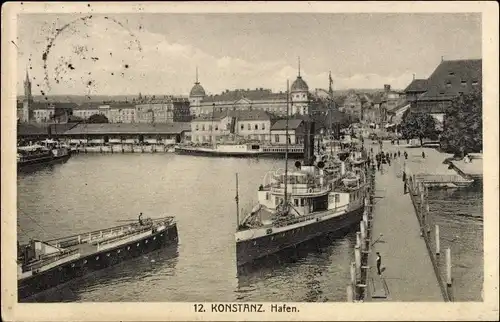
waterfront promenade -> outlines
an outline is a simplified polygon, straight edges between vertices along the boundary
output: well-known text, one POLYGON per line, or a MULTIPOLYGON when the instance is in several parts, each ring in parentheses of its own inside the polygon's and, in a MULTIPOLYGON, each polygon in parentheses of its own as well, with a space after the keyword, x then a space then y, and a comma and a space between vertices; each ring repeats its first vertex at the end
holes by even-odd
MULTIPOLYGON (((372 246, 368 261, 369 269, 367 285, 367 301, 444 301, 424 239, 420 235, 420 227, 410 196, 403 193, 402 171, 404 156, 393 161, 390 166, 383 165, 385 171, 376 173, 376 184, 372 228, 372 246), (382 275, 378 277, 376 263, 376 252, 380 252, 381 258, 382 275)), ((430 172, 448 172, 445 165, 439 166, 445 156, 436 151, 428 153, 429 149, 424 149, 431 158, 421 159, 421 149, 406 149, 409 155, 406 165, 415 172, 428 171, 430 164, 434 164, 430 172)), ((398 147, 384 146, 384 152, 394 150, 398 147)))

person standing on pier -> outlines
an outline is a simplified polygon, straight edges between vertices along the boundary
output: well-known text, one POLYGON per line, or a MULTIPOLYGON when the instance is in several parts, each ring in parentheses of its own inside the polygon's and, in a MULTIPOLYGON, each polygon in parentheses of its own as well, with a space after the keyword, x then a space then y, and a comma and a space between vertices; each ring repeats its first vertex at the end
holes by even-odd
POLYGON ((381 257, 379 252, 375 253, 377 254, 376 262, 378 275, 381 275, 381 257))
POLYGON ((408 155, 406 151, 404 153, 405 159, 408 159, 408 155))
POLYGON ((398 151, 397 153, 399 158, 400 158, 401 154, 399 150, 398 151))
POLYGON ((422 151, 422 158, 426 159, 425 158, 425 153, 426 152, 422 151))
POLYGON ((404 194, 407 194, 407 180, 406 173, 403 169, 402 181, 403 179, 404 185, 404 194))

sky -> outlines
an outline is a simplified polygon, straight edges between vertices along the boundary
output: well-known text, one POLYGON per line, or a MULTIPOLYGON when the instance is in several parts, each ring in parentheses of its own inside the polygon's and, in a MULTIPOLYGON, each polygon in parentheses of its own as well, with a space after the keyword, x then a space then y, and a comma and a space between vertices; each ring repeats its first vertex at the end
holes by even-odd
POLYGON ((481 58, 481 14, 453 13, 413 14, 409 13, 375 14, 348 13, 344 14, 324 13, 238 13, 168 14, 164 13, 104 14, 85 14, 19 14, 16 43, 18 52, 18 90, 22 95, 26 69, 32 79, 33 95, 90 95, 164 94, 187 95, 195 81, 195 72, 198 67, 200 83, 208 94, 217 94, 227 89, 241 89, 268 88, 274 91, 286 90, 287 78, 292 83, 298 74, 298 57, 300 57, 301 75, 311 89, 328 87, 328 72, 332 73, 334 90, 342 90, 352 88, 383 88, 383 84, 390 84, 393 88, 404 89, 411 81, 414 73, 417 78, 427 78, 442 60, 481 58))

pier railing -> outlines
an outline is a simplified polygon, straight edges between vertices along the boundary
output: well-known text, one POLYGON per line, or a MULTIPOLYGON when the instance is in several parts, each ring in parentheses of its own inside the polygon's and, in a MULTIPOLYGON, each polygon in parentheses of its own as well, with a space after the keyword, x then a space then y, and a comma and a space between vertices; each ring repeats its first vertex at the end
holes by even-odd
POLYGON ((451 249, 449 246, 446 250, 445 262, 446 268, 446 277, 443 273, 440 264, 443 260, 441 256, 441 249, 439 231, 439 226, 435 225, 434 229, 435 237, 435 252, 433 249, 431 234, 432 230, 430 223, 430 213, 428 194, 428 188, 423 180, 418 180, 418 176, 409 176, 407 183, 408 190, 420 225, 420 233, 424 240, 434 269, 444 300, 451 303, 453 300, 452 290, 451 263, 451 249))
POLYGON ((356 234, 356 243, 354 249, 354 262, 351 262, 350 269, 351 278, 350 283, 347 287, 347 298, 348 302, 363 302, 367 295, 368 289, 368 271, 370 267, 368 261, 368 256, 371 250, 372 226, 373 206, 375 186, 375 173, 373 168, 368 164, 366 164, 364 170, 368 182, 365 187, 366 191, 364 200, 365 204, 362 220, 360 223, 360 229, 356 234))

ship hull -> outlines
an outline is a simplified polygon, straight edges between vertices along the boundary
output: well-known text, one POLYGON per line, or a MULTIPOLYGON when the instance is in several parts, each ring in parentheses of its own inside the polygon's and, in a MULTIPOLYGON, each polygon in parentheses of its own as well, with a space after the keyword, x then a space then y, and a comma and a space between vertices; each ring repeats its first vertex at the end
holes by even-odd
MULTIPOLYGON (((285 152, 274 152, 252 151, 242 151, 226 152, 214 150, 205 149, 187 148, 180 148, 175 148, 175 153, 183 155, 208 156, 206 157, 224 157, 247 158, 285 158, 285 152)), ((296 159, 303 158, 303 152, 288 152, 288 158, 296 159)))
POLYGON ((176 223, 162 231, 157 232, 144 238, 108 249, 89 254, 55 267, 51 269, 18 281, 18 300, 27 299, 43 291, 59 286, 72 280, 102 269, 115 265, 119 263, 168 246, 178 244, 178 236, 176 223))
POLYGON ((359 223, 362 219, 364 207, 360 207, 347 213, 322 221, 315 222, 301 227, 288 230, 285 232, 263 236, 258 238, 242 241, 236 242, 237 266, 241 266, 263 257, 273 254, 285 249, 296 246, 307 241, 320 236, 347 228, 359 223))
POLYGON ((45 158, 38 159, 20 162, 17 163, 17 167, 18 171, 27 171, 37 169, 44 166, 49 165, 63 163, 67 161, 68 161, 71 156, 70 152, 69 154, 63 156, 57 157, 53 156, 45 158))

